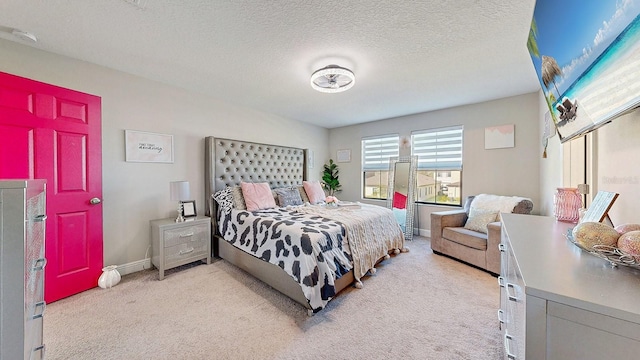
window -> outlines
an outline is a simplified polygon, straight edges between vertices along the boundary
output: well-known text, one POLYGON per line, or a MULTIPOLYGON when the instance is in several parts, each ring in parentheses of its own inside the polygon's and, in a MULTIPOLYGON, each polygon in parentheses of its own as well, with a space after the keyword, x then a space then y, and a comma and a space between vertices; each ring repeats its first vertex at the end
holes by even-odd
POLYGON ((418 163, 416 197, 416 201, 426 203, 457 205, 461 205, 462 144, 463 140, 463 126, 458 126, 412 132, 411 138, 412 148, 412 155, 418 155, 418 163))
POLYGON ((389 158, 399 156, 399 135, 387 135, 362 139, 363 194, 363 198, 370 199, 386 199, 387 195, 389 168, 389 158))

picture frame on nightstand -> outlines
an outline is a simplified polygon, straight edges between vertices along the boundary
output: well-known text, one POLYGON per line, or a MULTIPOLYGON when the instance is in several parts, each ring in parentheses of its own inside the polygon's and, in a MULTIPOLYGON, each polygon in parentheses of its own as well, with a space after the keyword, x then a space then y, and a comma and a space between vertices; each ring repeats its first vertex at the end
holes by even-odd
POLYGON ((187 201, 181 201, 182 207, 182 213, 183 217, 187 218, 192 217, 196 217, 197 215, 195 200, 191 200, 187 201))

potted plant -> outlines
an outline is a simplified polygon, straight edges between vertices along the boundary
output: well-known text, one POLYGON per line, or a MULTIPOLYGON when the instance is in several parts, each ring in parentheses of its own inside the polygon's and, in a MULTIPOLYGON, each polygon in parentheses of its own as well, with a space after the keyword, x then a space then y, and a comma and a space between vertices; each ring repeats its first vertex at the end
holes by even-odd
POLYGON ((334 163, 332 159, 330 159, 328 164, 324 164, 323 177, 322 175, 323 184, 323 188, 328 191, 328 196, 335 196, 333 195, 341 190, 341 185, 339 181, 339 175, 338 164, 334 163))

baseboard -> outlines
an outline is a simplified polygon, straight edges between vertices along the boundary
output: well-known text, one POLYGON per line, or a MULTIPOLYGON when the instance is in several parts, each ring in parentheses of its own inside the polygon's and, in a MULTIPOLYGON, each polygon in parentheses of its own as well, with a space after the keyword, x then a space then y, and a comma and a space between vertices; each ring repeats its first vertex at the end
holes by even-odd
POLYGON ((425 237, 429 237, 430 239, 430 230, 428 229, 417 229, 418 231, 418 235, 425 237))
POLYGON ((144 259, 116 266, 120 275, 125 275, 145 270, 151 268, 151 259, 149 258, 144 259))

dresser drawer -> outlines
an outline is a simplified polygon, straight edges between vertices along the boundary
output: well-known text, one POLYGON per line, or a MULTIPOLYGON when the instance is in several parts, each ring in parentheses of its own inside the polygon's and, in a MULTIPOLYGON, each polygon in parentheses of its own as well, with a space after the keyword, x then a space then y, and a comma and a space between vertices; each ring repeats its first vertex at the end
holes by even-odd
POLYGON ((183 227, 174 229, 168 229, 164 231, 164 247, 167 248, 175 246, 181 244, 186 244, 192 242, 197 242, 202 241, 208 239, 209 235, 209 223, 203 224, 195 224, 192 226, 183 227))
POLYGON ((164 259, 165 267, 169 268, 183 264, 187 262, 198 260, 208 256, 208 238, 196 241, 189 241, 188 243, 184 243, 164 248, 164 259))

